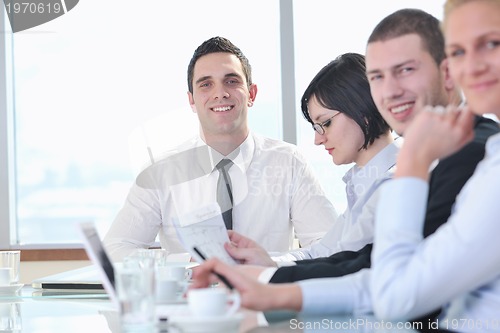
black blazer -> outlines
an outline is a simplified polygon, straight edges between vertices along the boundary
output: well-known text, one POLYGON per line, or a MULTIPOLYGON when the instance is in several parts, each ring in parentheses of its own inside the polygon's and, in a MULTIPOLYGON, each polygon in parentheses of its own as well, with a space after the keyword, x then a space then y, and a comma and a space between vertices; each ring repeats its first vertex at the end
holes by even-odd
MULTIPOLYGON (((440 161, 431 173, 429 184, 429 189, 427 209, 423 232, 425 237, 433 233, 440 226, 447 221, 456 197, 463 186, 473 173, 479 161, 483 159, 485 152, 485 144, 488 137, 499 132, 499 127, 497 123, 484 117, 476 117, 475 130, 475 136, 473 140, 456 153, 440 161)), ((371 258, 372 243, 357 251, 345 251, 334 254, 329 257, 296 261, 297 265, 278 268, 269 283, 285 283, 314 278, 329 277, 337 277, 356 272, 364 268, 369 268, 371 264, 371 258)))

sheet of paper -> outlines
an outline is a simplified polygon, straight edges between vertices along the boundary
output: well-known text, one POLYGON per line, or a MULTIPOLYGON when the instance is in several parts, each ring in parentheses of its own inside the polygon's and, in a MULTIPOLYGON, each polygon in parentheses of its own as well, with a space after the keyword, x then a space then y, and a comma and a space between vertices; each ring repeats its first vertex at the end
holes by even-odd
POLYGON ((215 204, 211 206, 202 208, 193 213, 188 216, 184 216, 173 222, 178 236, 185 248, 198 262, 204 261, 194 250, 194 246, 207 258, 216 257, 222 261, 229 264, 236 264, 236 260, 232 259, 224 248, 223 244, 230 241, 222 217, 219 206, 215 204))

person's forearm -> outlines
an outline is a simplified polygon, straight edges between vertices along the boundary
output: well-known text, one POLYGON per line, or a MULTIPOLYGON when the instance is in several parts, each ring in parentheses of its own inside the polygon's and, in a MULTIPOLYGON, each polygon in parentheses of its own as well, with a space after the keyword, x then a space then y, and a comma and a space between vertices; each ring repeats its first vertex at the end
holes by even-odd
POLYGON ((296 284, 282 284, 278 285, 272 285, 273 290, 271 294, 272 304, 270 308, 274 310, 281 309, 285 309, 299 312, 302 308, 302 292, 300 287, 296 284))
POLYGON ((414 177, 422 179, 427 181, 429 176, 429 170, 430 166, 433 161, 427 156, 425 151, 417 149, 407 148, 409 149, 402 149, 398 158, 396 170, 394 178, 405 177, 414 177))

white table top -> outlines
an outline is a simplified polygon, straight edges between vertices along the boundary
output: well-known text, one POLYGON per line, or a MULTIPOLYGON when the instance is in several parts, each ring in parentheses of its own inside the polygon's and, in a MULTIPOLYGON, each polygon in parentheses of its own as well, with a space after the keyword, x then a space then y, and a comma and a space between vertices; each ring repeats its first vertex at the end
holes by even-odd
MULTIPOLYGON (((44 295, 38 290, 26 285, 15 295, 0 294, 0 326, 4 320, 19 321, 21 329, 13 332, 46 333, 51 332, 94 333, 121 332, 119 313, 105 295, 101 294, 59 295, 49 296, 44 295), (19 318, 12 318, 6 319, 10 316, 19 318)), ((276 312, 264 314, 255 311, 241 310, 239 316, 243 318, 236 332, 331 332, 416 332, 408 328, 409 323, 389 323, 382 324, 370 317, 363 318, 348 316, 340 317, 336 316, 312 317, 295 316, 291 313, 285 312, 276 312)), ((183 331, 168 326, 164 323, 158 323, 152 333, 174 333, 183 331)), ((167 313, 174 307, 186 307, 186 304, 172 305, 157 305, 157 313, 167 313)), ((203 327, 201 332, 206 333, 210 331, 209 324, 204 326, 200 324, 194 327, 203 327)), ((218 330, 219 325, 215 325, 212 331, 219 333, 230 333, 230 332, 218 330)))

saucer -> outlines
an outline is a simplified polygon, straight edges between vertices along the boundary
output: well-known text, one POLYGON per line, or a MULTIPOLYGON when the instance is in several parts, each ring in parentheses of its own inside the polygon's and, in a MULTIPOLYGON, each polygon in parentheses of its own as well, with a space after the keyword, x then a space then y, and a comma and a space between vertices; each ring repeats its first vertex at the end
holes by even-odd
POLYGON ((187 304, 187 298, 182 295, 179 295, 179 296, 173 299, 158 299, 154 302, 157 304, 187 304))
POLYGON ((15 284, 11 285, 6 285, 0 286, 0 295, 12 295, 17 293, 24 285, 22 284, 15 284))
POLYGON ((189 333, 228 332, 226 333, 237 332, 244 317, 242 313, 238 313, 228 317, 225 316, 221 317, 209 317, 201 318, 190 316, 173 316, 169 318, 169 322, 172 327, 180 328, 182 332, 189 333))

